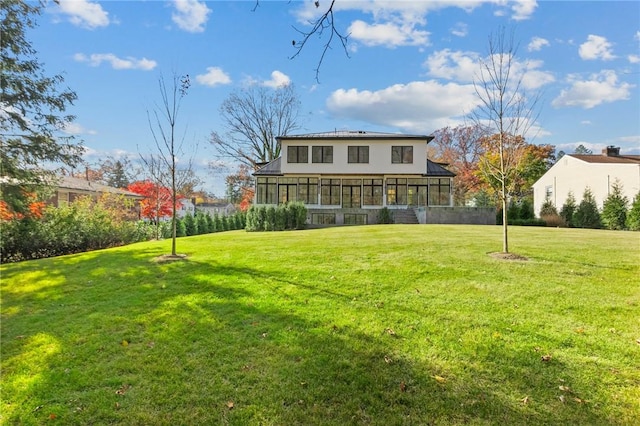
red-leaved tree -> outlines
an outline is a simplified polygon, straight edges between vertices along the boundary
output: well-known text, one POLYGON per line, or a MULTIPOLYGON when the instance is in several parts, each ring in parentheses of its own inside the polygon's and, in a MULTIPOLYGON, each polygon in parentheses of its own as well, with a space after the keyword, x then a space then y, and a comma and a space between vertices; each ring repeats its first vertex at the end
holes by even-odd
MULTIPOLYGON (((127 188, 128 191, 136 193, 145 197, 140 204, 141 216, 151 221, 157 225, 159 225, 161 219, 171 217, 173 209, 172 202, 172 194, 169 188, 159 185, 149 180, 139 181, 130 184, 127 188)), ((180 203, 176 200, 176 209, 180 207, 180 203)))

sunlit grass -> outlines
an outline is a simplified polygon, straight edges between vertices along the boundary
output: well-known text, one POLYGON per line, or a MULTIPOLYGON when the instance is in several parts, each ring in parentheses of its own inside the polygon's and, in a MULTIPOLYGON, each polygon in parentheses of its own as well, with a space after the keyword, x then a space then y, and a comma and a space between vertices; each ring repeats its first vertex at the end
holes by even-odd
POLYGON ((97 252, 2 266, 2 424, 41 424, 52 419, 64 424, 469 424, 634 424, 640 416, 640 267, 640 233, 511 227, 511 248, 529 261, 498 261, 487 254, 501 249, 500 228, 485 226, 415 226, 388 225, 271 233, 232 232, 179 239, 177 251, 188 254, 187 260, 160 263, 153 260, 169 250, 170 242, 146 243, 97 252))

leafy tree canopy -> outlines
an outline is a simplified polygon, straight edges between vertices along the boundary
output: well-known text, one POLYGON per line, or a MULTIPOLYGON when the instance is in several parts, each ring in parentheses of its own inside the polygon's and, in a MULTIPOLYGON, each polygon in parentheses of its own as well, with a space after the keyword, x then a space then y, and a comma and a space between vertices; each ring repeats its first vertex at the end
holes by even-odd
POLYGON ((0 27, 2 31, 0 43, 0 177, 2 186, 1 197, 13 211, 22 212, 28 210, 29 198, 35 192, 44 191, 54 178, 54 172, 42 169, 48 163, 66 165, 72 167, 81 161, 82 146, 74 143, 73 136, 61 136, 64 130, 75 117, 66 113, 66 109, 76 100, 76 93, 67 88, 59 88, 63 83, 63 77, 59 75, 49 77, 44 74, 43 65, 37 60, 36 51, 26 37, 27 30, 36 26, 35 18, 41 13, 44 4, 14 0, 3 0, 0 4, 0 27))

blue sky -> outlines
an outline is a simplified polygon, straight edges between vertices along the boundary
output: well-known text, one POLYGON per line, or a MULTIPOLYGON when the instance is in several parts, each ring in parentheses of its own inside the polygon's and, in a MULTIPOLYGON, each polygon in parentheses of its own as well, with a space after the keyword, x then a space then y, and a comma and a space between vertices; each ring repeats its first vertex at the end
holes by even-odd
POLYGON ((552 144, 569 153, 580 143, 598 153, 606 145, 621 146, 621 153, 640 153, 640 2, 631 1, 408 1, 335 1, 336 27, 348 35, 348 57, 337 42, 328 50, 316 82, 316 69, 325 39, 313 38, 297 58, 289 59, 296 51, 291 42, 300 38, 294 27, 308 30, 307 22, 329 6, 329 0, 321 0, 319 9, 310 1, 261 1, 254 12, 256 1, 114 1, 60 0, 59 5, 49 1, 36 29, 28 34, 48 75, 60 72, 79 97, 71 111, 78 118, 66 131, 78 135, 88 149, 87 160, 93 162, 107 156, 132 156, 152 151, 153 141, 146 114, 159 100, 158 77, 189 73, 192 85, 183 102, 178 125, 200 174, 208 181, 204 189, 223 195, 220 179, 207 176, 207 162, 228 160, 218 158, 208 142, 210 132, 224 133, 224 123, 217 117, 220 104, 232 91, 250 85, 295 84, 301 103, 299 134, 341 129, 429 134, 440 128, 464 123, 464 116, 477 105, 473 84, 479 60, 487 54, 489 35, 503 25, 514 28, 519 47, 515 69, 527 73, 523 80, 529 92, 542 94, 533 143, 552 144))

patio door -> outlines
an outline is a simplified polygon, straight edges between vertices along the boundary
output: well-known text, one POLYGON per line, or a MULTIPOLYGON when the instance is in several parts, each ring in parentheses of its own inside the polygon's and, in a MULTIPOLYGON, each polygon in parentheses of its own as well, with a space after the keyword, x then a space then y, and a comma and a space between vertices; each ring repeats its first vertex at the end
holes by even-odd
POLYGON ((359 179, 344 179, 342 185, 342 208, 360 208, 362 203, 361 201, 362 197, 362 181, 359 179))
POLYGON ((408 205, 413 207, 420 206, 427 206, 427 185, 408 185, 408 205))

